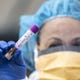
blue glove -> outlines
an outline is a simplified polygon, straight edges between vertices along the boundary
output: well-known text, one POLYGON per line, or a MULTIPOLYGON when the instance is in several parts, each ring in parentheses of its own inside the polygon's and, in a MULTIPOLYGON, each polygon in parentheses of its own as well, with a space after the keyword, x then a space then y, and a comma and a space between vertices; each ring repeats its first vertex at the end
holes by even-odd
POLYGON ((21 54, 21 50, 16 50, 16 51, 14 55, 11 60, 7 60, 4 55, 8 52, 10 48, 14 47, 15 43, 16 42, 11 41, 7 42, 3 41, 0 41, 0 80, 20 80, 25 78, 26 74, 26 70, 25 63, 21 54))

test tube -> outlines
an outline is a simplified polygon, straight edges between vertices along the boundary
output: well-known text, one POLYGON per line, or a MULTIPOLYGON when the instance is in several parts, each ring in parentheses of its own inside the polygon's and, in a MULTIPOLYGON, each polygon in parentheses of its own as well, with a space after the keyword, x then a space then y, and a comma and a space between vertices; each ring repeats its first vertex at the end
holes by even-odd
POLYGON ((27 30, 25 34, 17 41, 14 47, 9 50, 10 51, 6 53, 5 56, 8 60, 10 60, 14 54, 16 50, 21 48, 31 37, 39 31, 39 30, 38 26, 33 24, 29 29, 30 30, 27 30))

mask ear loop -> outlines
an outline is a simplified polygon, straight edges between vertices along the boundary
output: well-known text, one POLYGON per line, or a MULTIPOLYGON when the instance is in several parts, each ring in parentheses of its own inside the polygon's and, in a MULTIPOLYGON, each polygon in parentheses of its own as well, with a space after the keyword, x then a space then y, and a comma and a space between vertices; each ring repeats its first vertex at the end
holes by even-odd
POLYGON ((34 51, 34 61, 36 64, 38 57, 38 51, 37 46, 35 46, 34 51))

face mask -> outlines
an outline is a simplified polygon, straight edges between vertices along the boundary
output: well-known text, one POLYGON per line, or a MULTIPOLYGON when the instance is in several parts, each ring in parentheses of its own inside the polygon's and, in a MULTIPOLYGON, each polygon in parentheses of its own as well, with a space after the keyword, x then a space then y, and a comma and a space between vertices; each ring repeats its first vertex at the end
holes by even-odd
POLYGON ((60 46, 58 47, 54 47, 43 51, 39 51, 38 56, 36 63, 36 69, 37 69, 39 73, 39 77, 38 75, 39 79, 37 80, 80 80, 80 47, 78 46, 79 47, 70 46, 68 47, 64 46, 60 46))

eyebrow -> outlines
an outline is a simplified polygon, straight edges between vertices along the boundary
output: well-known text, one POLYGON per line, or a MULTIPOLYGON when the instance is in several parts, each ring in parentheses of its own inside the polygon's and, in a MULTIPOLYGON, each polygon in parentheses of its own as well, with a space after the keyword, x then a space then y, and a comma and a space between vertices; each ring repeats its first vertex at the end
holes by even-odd
POLYGON ((80 40, 80 37, 78 37, 73 39, 71 40, 73 41, 80 40))
POLYGON ((52 37, 49 39, 47 40, 52 40, 53 39, 57 41, 62 42, 62 40, 56 37, 52 37))

